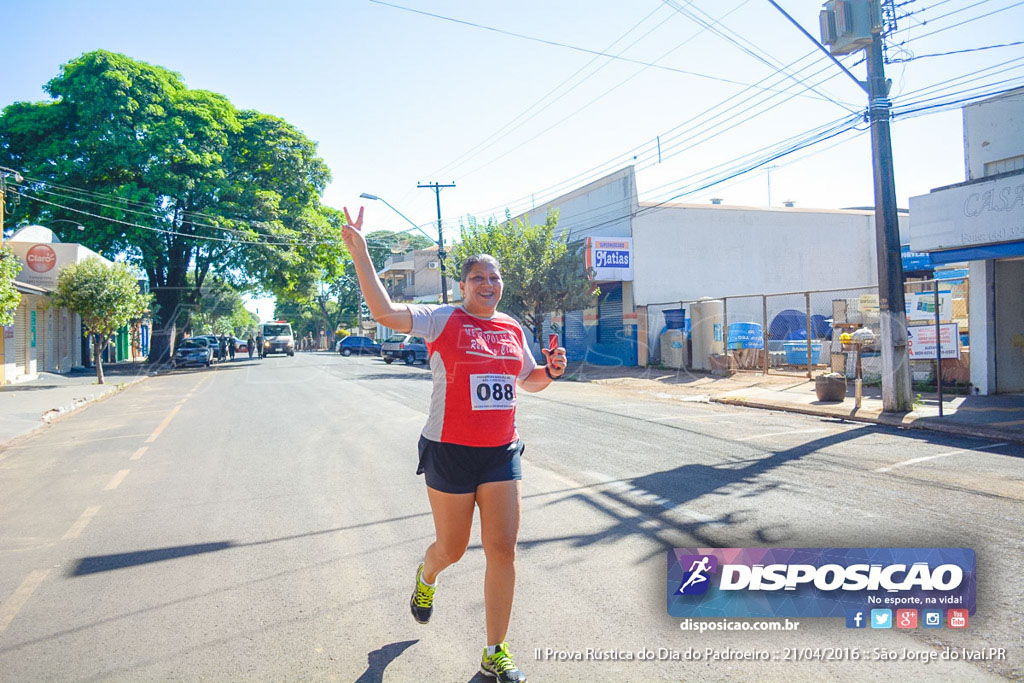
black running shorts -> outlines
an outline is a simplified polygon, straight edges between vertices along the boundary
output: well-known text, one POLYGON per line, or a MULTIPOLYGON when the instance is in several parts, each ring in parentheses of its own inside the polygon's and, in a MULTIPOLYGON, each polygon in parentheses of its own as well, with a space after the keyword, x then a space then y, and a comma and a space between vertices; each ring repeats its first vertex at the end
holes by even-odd
POLYGON ((433 441, 421 436, 418 443, 419 459, 417 474, 424 474, 427 486, 442 492, 455 494, 474 493, 479 485, 490 482, 522 480, 521 457, 524 447, 521 440, 497 447, 476 447, 433 441))

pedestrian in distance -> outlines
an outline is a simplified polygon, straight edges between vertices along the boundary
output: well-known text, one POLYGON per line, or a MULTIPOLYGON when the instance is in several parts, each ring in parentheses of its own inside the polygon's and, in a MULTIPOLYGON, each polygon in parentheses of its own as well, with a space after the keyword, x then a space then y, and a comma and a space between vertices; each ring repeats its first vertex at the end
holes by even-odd
POLYGON ((419 474, 424 474, 436 535, 417 570, 409 608, 418 624, 427 624, 432 615, 439 573, 462 557, 469 543, 475 507, 480 509, 481 539, 486 559, 484 582, 486 640, 480 667, 481 673, 502 683, 524 683, 527 676, 515 665, 506 638, 511 617, 516 575, 515 555, 521 515, 521 457, 523 446, 515 427, 516 387, 532 392, 540 391, 566 372, 565 348, 543 349, 547 364, 538 367, 520 323, 497 310, 504 286, 498 261, 489 255, 474 255, 461 264, 461 307, 393 303, 375 272, 363 233, 363 207, 354 222, 347 211, 343 239, 354 263, 362 293, 374 319, 397 332, 425 338, 434 382, 429 415, 419 441, 419 474))
POLYGON ((237 345, 234 336, 233 335, 229 337, 228 344, 228 348, 231 362, 235 359, 237 345))
POLYGON ((255 349, 255 341, 251 333, 247 340, 246 345, 249 359, 252 360, 255 349))
POLYGON ((227 357, 227 338, 223 333, 219 338, 220 359, 224 361, 227 357))

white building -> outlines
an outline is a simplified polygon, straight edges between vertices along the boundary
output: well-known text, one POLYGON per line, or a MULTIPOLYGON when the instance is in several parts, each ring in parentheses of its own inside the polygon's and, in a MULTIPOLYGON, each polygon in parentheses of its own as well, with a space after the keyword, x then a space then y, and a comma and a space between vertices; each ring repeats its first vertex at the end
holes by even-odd
POLYGON ((1017 89, 963 107, 966 181, 911 198, 910 248, 929 253, 933 264, 969 261, 970 368, 971 382, 978 394, 1024 392, 1024 89, 1017 89))
POLYGON ((82 365, 82 336, 80 315, 50 306, 50 295, 56 288, 58 274, 63 267, 92 257, 103 258, 82 245, 62 243, 50 229, 36 225, 21 228, 5 243, 21 261, 22 268, 16 279, 16 286, 21 296, 14 324, 4 328, 3 362, 2 382, 9 383, 32 379, 40 372, 66 373, 74 366, 82 365))
MULTIPOLYGON (((629 267, 598 272, 597 283, 602 291, 596 308, 570 313, 552 322, 563 324, 564 342, 571 360, 584 360, 596 364, 644 364, 647 348, 655 352, 652 360, 657 360, 657 340, 663 328, 659 310, 678 307, 678 302, 710 297, 770 294, 844 288, 865 288, 877 285, 876 235, 873 211, 679 204, 638 203, 634 168, 628 167, 525 213, 534 224, 544 220, 549 209, 560 210, 559 227, 572 239, 588 239, 589 266, 597 265, 602 248, 607 254, 622 250, 629 267), (646 345, 638 344, 638 336, 646 339, 646 345)), ((742 302, 730 302, 729 319, 762 320, 762 300, 751 298, 746 312, 742 302)), ((832 317, 831 297, 823 294, 814 300, 813 314, 832 317)), ((781 298, 772 300, 769 321, 782 309, 805 306, 802 295, 794 305, 781 298)), ((901 233, 907 234, 907 215, 900 215, 901 233)))

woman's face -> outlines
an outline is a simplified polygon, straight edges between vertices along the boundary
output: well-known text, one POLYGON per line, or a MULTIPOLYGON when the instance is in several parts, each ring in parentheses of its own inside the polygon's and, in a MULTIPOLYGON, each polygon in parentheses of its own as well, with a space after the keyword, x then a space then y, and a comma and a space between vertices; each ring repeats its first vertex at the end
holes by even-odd
POLYGON ((494 313, 502 295, 503 285, 500 272, 493 264, 486 262, 476 262, 466 276, 465 281, 459 282, 465 309, 469 312, 482 317, 489 317, 494 313))

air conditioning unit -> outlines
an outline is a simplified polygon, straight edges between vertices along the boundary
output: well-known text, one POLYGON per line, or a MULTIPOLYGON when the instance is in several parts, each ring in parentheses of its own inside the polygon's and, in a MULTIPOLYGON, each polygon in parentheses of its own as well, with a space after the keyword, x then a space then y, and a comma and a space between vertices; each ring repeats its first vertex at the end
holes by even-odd
POLYGON ((430 261, 432 262, 428 262, 427 267, 429 269, 434 270, 438 269, 439 265, 439 261, 430 261))

